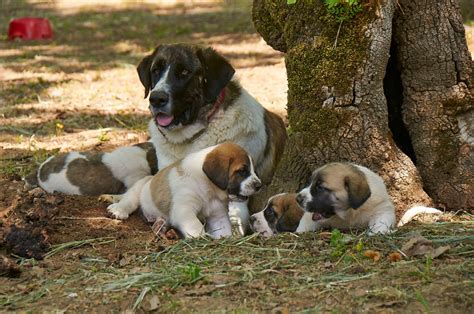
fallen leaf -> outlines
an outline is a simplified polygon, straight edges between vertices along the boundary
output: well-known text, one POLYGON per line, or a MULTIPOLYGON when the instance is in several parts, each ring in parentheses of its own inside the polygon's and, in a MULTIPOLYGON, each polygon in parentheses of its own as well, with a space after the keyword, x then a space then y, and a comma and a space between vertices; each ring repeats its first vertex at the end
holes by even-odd
POLYGON ((388 255, 388 260, 391 262, 398 262, 402 260, 402 257, 400 253, 396 252, 393 252, 388 255))
POLYGON ((377 262, 381 259, 381 255, 380 252, 372 250, 367 250, 364 252, 364 256, 371 259, 375 262, 377 262))
POLYGON ((431 245, 431 241, 428 240, 419 234, 416 234, 405 243, 402 247, 402 251, 408 256, 423 255, 429 251, 432 247, 431 245))
POLYGON ((438 257, 450 249, 450 245, 436 248, 433 248, 431 241, 425 238, 418 233, 411 238, 402 246, 402 252, 408 256, 417 256, 421 255, 429 257, 434 258, 438 257))
POLYGON ((434 258, 438 257, 449 250, 450 248, 450 246, 448 245, 446 246, 442 246, 435 249, 426 256, 428 256, 432 258, 434 258))

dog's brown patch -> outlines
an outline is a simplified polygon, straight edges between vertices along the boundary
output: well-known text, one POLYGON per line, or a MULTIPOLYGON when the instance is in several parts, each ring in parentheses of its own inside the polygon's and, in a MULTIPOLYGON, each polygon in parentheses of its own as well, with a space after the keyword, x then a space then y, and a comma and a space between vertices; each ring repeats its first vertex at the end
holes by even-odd
POLYGON ((286 128, 282 119, 276 114, 265 109, 264 116, 265 129, 267 136, 267 140, 264 152, 264 155, 269 162, 267 167, 265 167, 269 169, 259 169, 259 173, 261 173, 262 179, 263 184, 269 184, 271 180, 273 174, 282 156, 285 146, 287 138, 286 128))
POLYGON ((152 179, 150 183, 150 191, 152 198, 152 200, 156 208, 164 214, 169 215, 172 198, 171 192, 168 179, 170 172, 178 167, 179 167, 180 161, 178 161, 158 172, 152 179))
POLYGON ((46 181, 49 177, 49 175, 54 173, 58 173, 64 168, 66 160, 68 154, 59 154, 47 162, 42 165, 39 176, 41 181, 46 181))
POLYGON ((88 159, 78 158, 70 162, 67 167, 66 176, 71 183, 79 188, 81 194, 86 195, 115 194, 119 194, 124 193, 126 189, 123 183, 115 178, 110 170, 102 161, 103 153, 81 153, 88 159))

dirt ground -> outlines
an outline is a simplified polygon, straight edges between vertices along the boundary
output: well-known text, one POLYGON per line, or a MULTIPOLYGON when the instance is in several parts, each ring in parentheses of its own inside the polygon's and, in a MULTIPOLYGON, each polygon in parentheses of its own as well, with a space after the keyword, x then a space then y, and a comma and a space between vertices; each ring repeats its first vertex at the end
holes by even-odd
POLYGON ((0 311, 91 311, 95 312, 146 311, 172 312, 193 311, 353 312, 470 312, 474 305, 474 221, 472 213, 444 214, 437 223, 409 225, 391 236, 369 238, 362 234, 342 234, 325 232, 300 236, 287 234, 266 241, 253 235, 241 239, 177 241, 157 240, 138 214, 121 223, 105 216, 107 204, 93 197, 48 195, 39 190, 24 191, 21 178, 49 155, 74 150, 108 150, 146 140, 147 106, 135 68, 141 58, 159 43, 188 42, 212 46, 232 61, 243 86, 267 108, 285 117, 286 79, 283 56, 266 45, 253 28, 250 15, 251 1, 163 1, 160 5, 153 1, 44 1, 4 0, 0 3, 0 207, 0 311), (7 20, 25 15, 47 17, 53 23, 55 40, 38 42, 6 42, 7 20), (449 250, 438 258, 403 253, 402 248, 416 233, 421 233, 436 248, 449 246, 449 250))

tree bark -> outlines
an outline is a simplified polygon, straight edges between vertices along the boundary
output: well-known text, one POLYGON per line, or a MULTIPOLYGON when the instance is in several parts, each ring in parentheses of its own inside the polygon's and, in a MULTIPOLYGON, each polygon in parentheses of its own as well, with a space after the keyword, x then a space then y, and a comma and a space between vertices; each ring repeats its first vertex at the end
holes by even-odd
MULTIPOLYGON (((273 48, 284 52, 288 78, 288 95, 289 139, 285 153, 275 174, 272 184, 253 201, 252 210, 260 208, 269 196, 282 191, 296 191, 304 186, 311 171, 325 163, 333 161, 349 161, 369 167, 383 177, 399 214, 410 205, 418 204, 431 205, 431 200, 424 190, 420 175, 412 160, 404 152, 420 163, 427 189, 437 201, 441 199, 439 189, 439 178, 447 179, 449 175, 431 177, 425 174, 432 165, 439 167, 437 160, 423 144, 423 124, 428 128, 430 136, 439 135, 429 121, 413 122, 411 112, 418 112, 423 107, 426 115, 438 117, 439 111, 432 111, 426 101, 426 89, 421 95, 415 87, 419 80, 416 72, 420 63, 422 46, 417 60, 409 51, 416 42, 411 36, 411 31, 417 23, 417 13, 409 26, 397 21, 401 14, 395 0, 382 1, 379 7, 367 6, 352 21, 342 23, 335 47, 339 23, 329 16, 322 2, 300 0, 294 5, 288 6, 285 1, 254 0, 253 19, 258 32, 273 48), (388 64, 392 42, 396 42, 396 57, 388 64), (392 21, 395 17, 396 39, 392 41, 392 21), (387 64, 395 70, 386 76, 387 64), (403 65, 408 59, 413 61, 413 67, 403 65), (403 93, 403 97, 390 97, 403 93), (402 113, 407 127, 401 119, 402 113)), ((442 42, 429 49, 444 47, 450 53, 452 69, 444 67, 445 73, 454 73, 455 83, 439 90, 438 96, 449 90, 455 97, 450 96, 448 102, 440 101, 440 107, 456 108, 456 114, 470 112, 472 119, 472 107, 469 102, 469 81, 471 62, 465 51, 459 48, 466 44, 461 37, 461 30, 451 28, 451 34, 442 42)), ((444 114, 450 122, 451 130, 457 130, 447 139, 432 141, 445 145, 443 152, 451 148, 455 150, 451 168, 465 177, 454 178, 448 183, 441 184, 443 193, 451 198, 446 204, 449 208, 453 198, 450 194, 453 188, 466 193, 469 189, 464 164, 468 165, 472 160, 470 143, 462 142, 455 116, 445 109, 444 114)), ((443 14, 439 13, 439 19, 448 19, 443 14)), ((426 76, 426 83, 433 77, 426 76)), ((406 9, 415 9, 413 4, 406 9)), ((425 6, 430 7, 430 0, 425 6)), ((411 14, 404 17, 411 19, 411 14)))
POLYGON ((416 158, 416 165, 420 172, 427 192, 438 205, 451 209, 474 208, 474 171, 472 150, 474 142, 474 93, 472 77, 473 65, 466 43, 464 30, 458 2, 446 0, 438 1, 421 1, 399 0, 400 8, 395 15, 394 24, 394 41, 403 89, 402 111, 405 123, 409 132, 416 158))

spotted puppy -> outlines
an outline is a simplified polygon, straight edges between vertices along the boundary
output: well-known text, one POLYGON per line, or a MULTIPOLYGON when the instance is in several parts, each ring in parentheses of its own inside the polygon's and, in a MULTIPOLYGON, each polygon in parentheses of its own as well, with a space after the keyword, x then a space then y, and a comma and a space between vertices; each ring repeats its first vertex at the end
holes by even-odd
POLYGON ((244 201, 261 188, 261 182, 255 173, 252 157, 241 147, 228 141, 190 154, 186 157, 161 170, 154 176, 149 176, 137 182, 123 197, 118 203, 111 204, 108 209, 112 216, 118 219, 125 219, 140 206, 145 216, 150 222, 163 217, 185 237, 198 237, 207 232, 213 239, 232 235, 228 207, 228 201, 244 201))
POLYGON ((136 182, 145 176, 148 176, 157 172, 157 163, 156 154, 154 146, 151 142, 145 142, 134 146, 118 148, 111 152, 102 153, 96 152, 73 152, 52 156, 42 163, 34 173, 25 178, 25 187, 28 189, 39 186, 50 193, 59 192, 67 194, 86 195, 100 195, 104 193, 109 193, 118 194, 123 193, 136 182))

